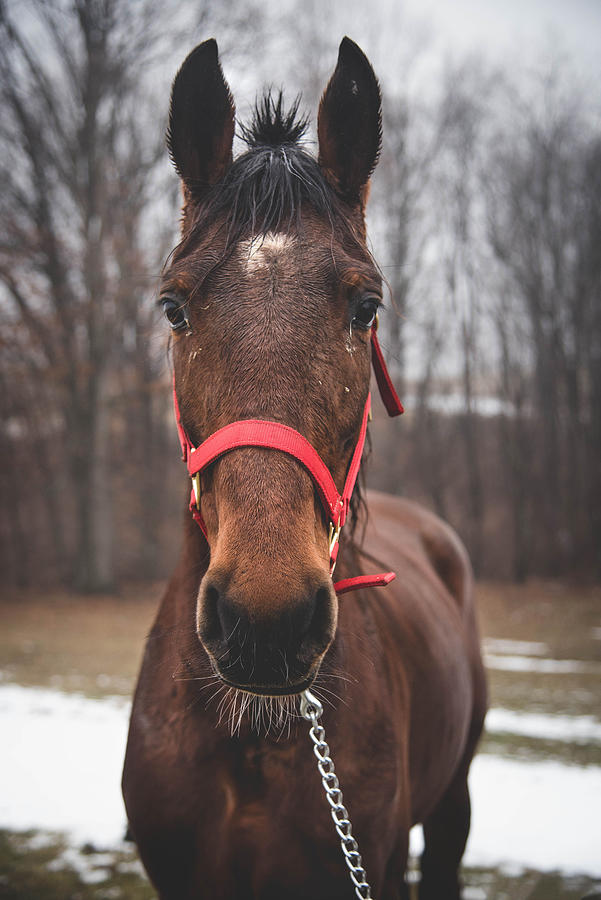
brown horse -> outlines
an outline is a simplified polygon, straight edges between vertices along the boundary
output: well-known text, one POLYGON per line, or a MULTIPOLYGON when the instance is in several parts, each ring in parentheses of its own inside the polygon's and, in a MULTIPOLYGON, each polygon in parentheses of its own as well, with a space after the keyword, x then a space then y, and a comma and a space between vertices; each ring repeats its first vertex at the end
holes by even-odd
MULTIPOLYGON (((410 826, 423 822, 425 840, 420 898, 459 898, 458 870, 469 828, 468 770, 481 730, 486 702, 468 558, 455 534, 431 513, 397 497, 368 491, 367 505, 354 503, 357 536, 343 536, 336 575, 348 577, 384 564, 395 567, 398 579, 388 587, 356 591, 338 599, 331 577, 327 517, 313 478, 293 454, 242 442, 204 467, 195 480, 202 529, 187 515, 182 554, 147 643, 132 713, 123 784, 129 821, 144 864, 162 900, 281 898, 335 900, 354 895, 317 772, 305 721, 298 717, 298 694, 308 687, 325 702, 324 724, 373 893, 379 900, 408 897, 405 876, 410 826)), ((188 56, 174 82, 168 141, 184 190, 182 237, 164 274, 161 301, 173 329, 174 380, 183 438, 195 447, 231 423, 249 420, 282 424, 316 450, 341 491, 357 444, 367 403, 375 315, 383 293, 380 274, 366 247, 364 208, 381 141, 380 93, 376 77, 361 50, 346 37, 319 108, 317 160, 301 146, 306 123, 269 93, 258 103, 252 124, 241 131, 249 149, 233 160, 234 108, 213 41, 203 43, 188 56)))

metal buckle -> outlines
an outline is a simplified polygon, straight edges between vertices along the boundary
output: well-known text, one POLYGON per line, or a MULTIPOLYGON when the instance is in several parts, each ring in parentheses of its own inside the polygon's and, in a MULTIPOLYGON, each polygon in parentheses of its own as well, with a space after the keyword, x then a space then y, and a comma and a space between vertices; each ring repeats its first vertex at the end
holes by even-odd
POLYGON ((335 528, 332 522, 330 522, 329 529, 329 534, 328 538, 329 544, 329 553, 331 558, 334 549, 339 540, 342 525, 338 524, 335 528))
POLYGON ((200 501, 201 493, 200 476, 199 472, 191 476, 192 486, 195 499, 196 507, 200 512, 200 501))

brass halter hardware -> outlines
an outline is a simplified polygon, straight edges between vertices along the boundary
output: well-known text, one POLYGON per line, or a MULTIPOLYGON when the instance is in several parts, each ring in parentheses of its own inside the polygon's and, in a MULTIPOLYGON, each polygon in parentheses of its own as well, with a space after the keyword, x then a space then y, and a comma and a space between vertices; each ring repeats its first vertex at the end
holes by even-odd
POLYGON ((337 552, 337 545, 339 541, 342 525, 339 524, 335 527, 330 521, 328 539, 329 547, 329 554, 331 562, 330 573, 331 577, 333 575, 336 564, 337 552))
POLYGON ((334 549, 339 540, 340 535, 342 526, 340 524, 335 527, 331 522, 329 528, 329 533, 328 537, 330 558, 334 549))
POLYGON ((197 510, 201 511, 200 510, 201 487, 200 482, 200 472, 197 472, 191 477, 193 493, 196 506, 197 510))

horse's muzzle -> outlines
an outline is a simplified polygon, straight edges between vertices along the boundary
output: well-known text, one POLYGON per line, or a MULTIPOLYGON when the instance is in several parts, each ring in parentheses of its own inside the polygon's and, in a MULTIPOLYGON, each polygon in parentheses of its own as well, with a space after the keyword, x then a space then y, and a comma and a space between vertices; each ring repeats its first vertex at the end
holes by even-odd
POLYGON ((331 581, 320 576, 307 578, 302 590, 284 601, 271 599, 265 592, 262 598, 242 596, 226 577, 215 575, 205 577, 198 599, 198 635, 211 660, 214 670, 228 685, 258 694, 282 695, 299 693, 311 684, 317 673, 320 662, 334 637, 337 614, 337 600, 331 581))

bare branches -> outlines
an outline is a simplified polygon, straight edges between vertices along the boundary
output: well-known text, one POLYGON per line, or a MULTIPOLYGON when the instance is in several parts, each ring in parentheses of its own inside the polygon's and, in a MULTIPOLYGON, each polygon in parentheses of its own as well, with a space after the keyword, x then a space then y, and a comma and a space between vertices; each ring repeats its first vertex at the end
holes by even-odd
POLYGON ((597 122, 585 113, 576 87, 559 69, 541 80, 538 94, 473 62, 447 72, 439 105, 420 121, 418 108, 405 93, 389 103, 387 138, 392 155, 382 159, 380 193, 387 215, 388 274, 406 318, 389 329, 390 340, 406 358, 410 413, 414 407, 410 434, 399 436, 406 465, 404 484, 415 496, 427 496, 437 509, 449 512, 484 570, 524 577, 530 572, 595 572, 600 555, 601 465, 601 365, 601 332, 600 141, 597 122), (411 154, 421 127, 423 154, 411 154), (494 413, 482 415, 483 400, 494 413))
POLYGON ((145 210, 153 199, 148 187, 159 158, 160 126, 149 140, 134 120, 136 103, 141 111, 147 102, 140 84, 136 84, 136 70, 148 51, 154 28, 155 0, 136 5, 136 16, 125 0, 77 0, 73 7, 37 1, 32 5, 37 33, 46 36, 48 53, 34 52, 27 36, 4 9, 0 25, 2 92, 9 118, 0 137, 7 151, 1 154, 2 209, 9 239, 0 249, 0 278, 15 309, 19 329, 43 352, 44 376, 56 387, 53 396, 59 421, 65 424, 63 461, 75 495, 78 520, 75 577, 81 587, 93 589, 114 584, 114 570, 111 549, 112 515, 107 493, 110 463, 111 395, 119 386, 108 373, 120 357, 125 319, 145 293, 135 272, 159 269, 159 258, 142 254, 139 235, 145 210), (140 44, 131 43, 132 34, 138 36, 140 44), (128 291, 124 290, 123 278, 129 278, 128 291))

